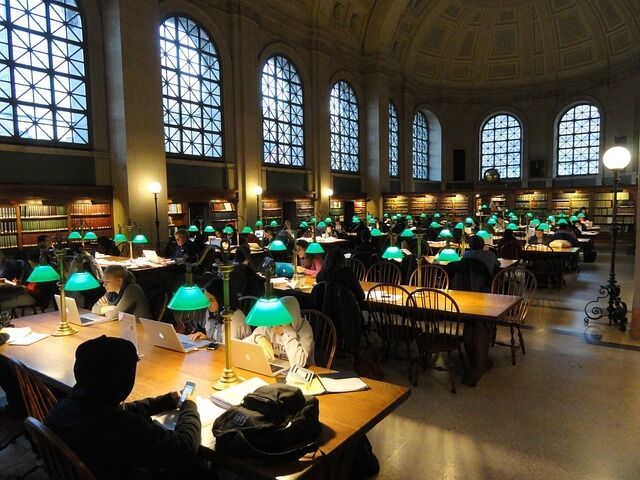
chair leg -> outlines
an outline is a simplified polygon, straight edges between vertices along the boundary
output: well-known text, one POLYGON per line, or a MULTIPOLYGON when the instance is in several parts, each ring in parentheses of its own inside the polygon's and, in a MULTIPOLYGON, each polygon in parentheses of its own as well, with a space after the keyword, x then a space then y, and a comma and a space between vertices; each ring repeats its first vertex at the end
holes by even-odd
POLYGON ((511 339, 511 351, 512 361, 512 365, 516 365, 515 344, 514 327, 512 326, 510 327, 511 339))
POLYGON ((520 347, 523 355, 526 354, 524 341, 520 326, 518 326, 517 329, 519 340, 520 347))
POLYGON ((449 374, 450 380, 451 392, 455 394, 456 393, 455 380, 455 374, 452 357, 452 352, 450 351, 446 353, 448 353, 448 360, 449 374))
POLYGON ((493 326, 492 337, 492 341, 491 346, 494 347, 495 347, 497 332, 497 324, 494 324, 493 326))

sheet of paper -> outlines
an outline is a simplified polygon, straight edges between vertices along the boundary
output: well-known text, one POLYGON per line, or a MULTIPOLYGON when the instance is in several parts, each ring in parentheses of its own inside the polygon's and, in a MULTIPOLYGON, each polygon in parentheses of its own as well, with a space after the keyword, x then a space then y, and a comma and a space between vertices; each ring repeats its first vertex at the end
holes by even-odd
POLYGON ((8 343, 18 340, 32 333, 31 327, 7 327, 0 330, 0 332, 7 334, 9 337, 8 343))
POLYGON ((15 346, 28 346, 33 344, 48 337, 49 335, 45 333, 40 333, 32 332, 27 335, 16 340, 10 341, 8 343, 15 346))

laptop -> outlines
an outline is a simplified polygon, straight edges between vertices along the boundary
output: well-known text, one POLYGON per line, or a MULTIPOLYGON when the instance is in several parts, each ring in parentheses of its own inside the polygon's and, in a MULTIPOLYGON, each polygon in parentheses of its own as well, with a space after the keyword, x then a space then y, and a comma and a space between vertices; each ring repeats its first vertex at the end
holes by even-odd
MULTIPOLYGON (((67 296, 65 296, 65 302, 68 322, 77 325, 84 326, 88 326, 115 320, 118 318, 109 318, 105 316, 99 315, 89 312, 81 314, 79 312, 75 299, 67 296)), ((56 294, 54 296, 58 310, 61 310, 60 303, 60 295, 56 294)))
POLYGON ((151 262, 156 264, 160 264, 161 262, 159 257, 155 251, 153 250, 143 250, 143 254, 145 258, 149 260, 151 262))
POLYGON ((274 377, 284 374, 289 367, 289 362, 275 358, 272 362, 268 361, 261 346, 254 343, 233 339, 231 340, 232 350, 232 362, 235 367, 270 377, 274 377))
POLYGON ((198 349, 205 348, 211 344, 210 340, 191 341, 187 335, 179 334, 176 332, 172 324, 141 318, 140 319, 146 334, 156 346, 184 353, 188 353, 198 349))

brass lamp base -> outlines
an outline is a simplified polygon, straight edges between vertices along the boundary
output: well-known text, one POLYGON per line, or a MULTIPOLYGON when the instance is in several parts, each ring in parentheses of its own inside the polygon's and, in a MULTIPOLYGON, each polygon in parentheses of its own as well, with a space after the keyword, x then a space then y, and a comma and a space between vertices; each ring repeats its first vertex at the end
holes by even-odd
POLYGON ((63 323, 61 322, 58 327, 55 331, 50 334, 53 336, 67 336, 72 335, 78 333, 78 330, 72 327, 67 323, 63 323))
POLYGON ((233 369, 225 368, 221 377, 212 384, 212 388, 216 390, 223 390, 230 387, 242 382, 246 380, 245 379, 236 375, 233 369))

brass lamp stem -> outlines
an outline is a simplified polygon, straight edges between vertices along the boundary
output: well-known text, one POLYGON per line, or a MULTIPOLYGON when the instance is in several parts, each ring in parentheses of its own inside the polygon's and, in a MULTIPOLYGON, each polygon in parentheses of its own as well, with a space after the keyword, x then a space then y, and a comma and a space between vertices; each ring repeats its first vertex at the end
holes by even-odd
POLYGON ((422 263, 422 241, 425 234, 419 233, 415 235, 417 242, 417 283, 419 287, 422 287, 422 273, 421 269, 422 263))
POLYGON ((70 326, 67 320, 67 316, 66 299, 64 289, 65 282, 64 277, 64 250, 57 250, 55 252, 58 262, 60 281, 58 285, 60 293, 60 311, 61 319, 58 327, 52 334, 52 336, 66 336, 78 333, 78 330, 70 326))

